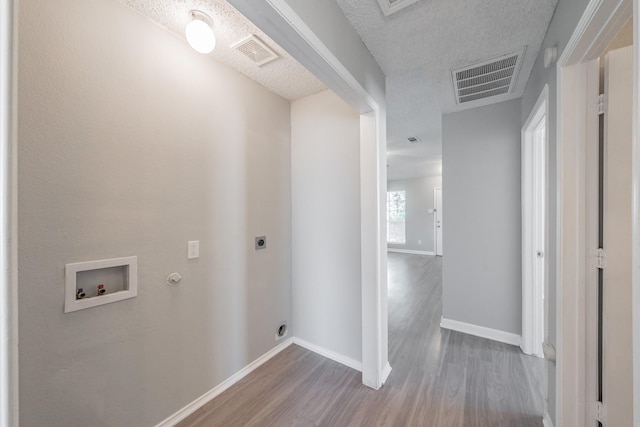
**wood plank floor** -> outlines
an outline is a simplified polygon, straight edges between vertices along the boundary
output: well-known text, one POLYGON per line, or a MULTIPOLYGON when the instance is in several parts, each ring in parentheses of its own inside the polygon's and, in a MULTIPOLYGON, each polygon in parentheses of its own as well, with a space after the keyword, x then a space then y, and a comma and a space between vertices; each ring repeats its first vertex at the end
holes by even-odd
POLYGON ((362 385, 360 373, 295 345, 291 346, 180 423, 180 427, 241 426, 391 426, 395 427, 410 426, 542 426, 543 360, 523 355, 519 348, 439 328, 441 313, 441 258, 389 253, 389 357, 393 370, 387 382, 380 391, 374 391, 362 385))

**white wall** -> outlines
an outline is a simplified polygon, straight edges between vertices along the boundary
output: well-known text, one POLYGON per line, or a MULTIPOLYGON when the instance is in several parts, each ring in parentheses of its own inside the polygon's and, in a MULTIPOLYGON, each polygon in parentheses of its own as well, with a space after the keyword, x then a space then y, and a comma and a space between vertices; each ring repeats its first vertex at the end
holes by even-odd
POLYGON ((360 122, 359 114, 329 90, 292 102, 291 118, 292 257, 293 321, 295 336, 357 361, 362 361, 360 246, 360 122))
POLYGON ((406 219, 405 224, 406 244, 392 244, 388 243, 388 248, 431 252, 435 252, 434 243, 434 213, 429 213, 429 210, 434 209, 434 188, 442 186, 442 177, 425 177, 409 179, 394 180, 388 181, 387 191, 400 191, 404 190, 406 193, 406 219))
POLYGON ((446 229, 443 237, 446 254, 443 258, 443 317, 449 319, 521 335, 521 237, 520 134, 520 99, 443 116, 443 188, 443 203, 446 214, 446 229))
POLYGON ((190 49, 186 43, 115 0, 67 0, 52 2, 22 2, 20 6, 19 85, 19 210, 20 386, 21 426, 149 426, 161 421, 275 346, 275 326, 281 320, 291 320, 290 279, 290 103, 237 73, 190 49), (139 263, 139 292, 137 298, 63 315, 64 263, 137 254, 139 263), (200 240, 200 260, 186 260, 186 240, 200 240), (267 234, 268 250, 254 252, 254 235, 267 234), (168 287, 164 278, 175 270, 185 277, 179 286, 168 287))

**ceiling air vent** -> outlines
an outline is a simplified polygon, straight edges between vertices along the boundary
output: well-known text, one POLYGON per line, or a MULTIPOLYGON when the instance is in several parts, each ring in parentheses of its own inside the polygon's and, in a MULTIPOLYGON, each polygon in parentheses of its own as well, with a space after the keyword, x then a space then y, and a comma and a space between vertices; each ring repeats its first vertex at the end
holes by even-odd
POLYGON ((384 15, 388 16, 420 0, 377 0, 384 15))
POLYGON ((456 101, 459 105, 487 98, 503 95, 507 95, 511 93, 516 82, 526 47, 521 48, 521 49, 484 61, 451 71, 456 101))
POLYGON ((421 142, 419 138, 415 137, 409 137, 408 139, 409 143, 413 143, 412 144, 416 143, 421 142))
POLYGON ((241 52, 257 65, 260 66, 264 65, 278 58, 278 55, 261 40, 256 35, 252 35, 232 45, 231 48, 241 52))

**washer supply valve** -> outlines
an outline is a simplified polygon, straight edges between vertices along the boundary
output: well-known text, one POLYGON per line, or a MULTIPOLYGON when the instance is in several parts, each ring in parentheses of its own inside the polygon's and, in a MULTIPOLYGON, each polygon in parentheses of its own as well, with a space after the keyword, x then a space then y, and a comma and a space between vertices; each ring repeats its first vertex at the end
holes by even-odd
POLYGON ((105 294, 106 293, 106 289, 105 289, 103 284, 99 284, 97 288, 97 295, 100 296, 105 294))
POLYGON ((83 288, 78 288, 76 292, 76 299, 82 299, 86 297, 86 293, 83 290, 83 288))

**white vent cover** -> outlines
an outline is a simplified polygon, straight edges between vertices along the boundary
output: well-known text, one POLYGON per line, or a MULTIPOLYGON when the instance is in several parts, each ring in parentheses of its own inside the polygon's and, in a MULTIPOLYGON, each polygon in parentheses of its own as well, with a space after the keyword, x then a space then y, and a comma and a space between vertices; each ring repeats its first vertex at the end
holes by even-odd
POLYGON ((260 66, 264 65, 278 58, 279 56, 255 35, 251 35, 232 45, 231 48, 236 49, 245 55, 257 65, 260 66))
POLYGON ((461 68, 455 69, 451 71, 454 91, 457 104, 464 104, 483 99, 502 95, 505 96, 511 93, 517 79, 526 47, 506 54, 461 68))
POLYGON ((388 16, 420 0, 377 0, 384 15, 388 16))

